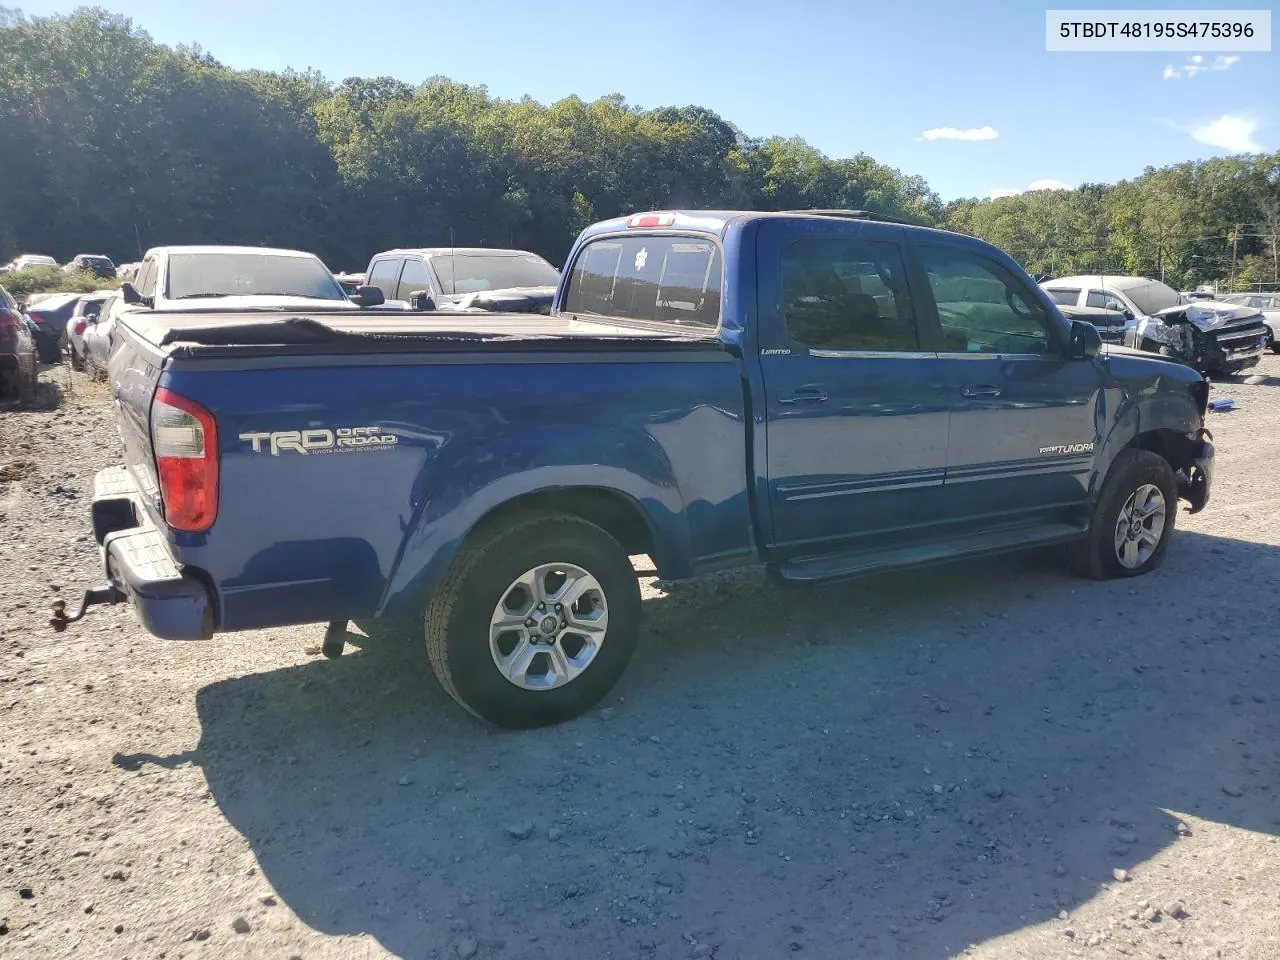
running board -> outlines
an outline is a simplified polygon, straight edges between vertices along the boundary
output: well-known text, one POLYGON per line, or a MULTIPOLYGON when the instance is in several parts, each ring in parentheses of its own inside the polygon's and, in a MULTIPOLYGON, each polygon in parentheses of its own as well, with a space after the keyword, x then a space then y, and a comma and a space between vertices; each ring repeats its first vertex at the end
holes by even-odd
POLYGON ((1086 533, 1088 527, 1062 523, 1031 525, 992 530, 951 540, 919 543, 885 549, 868 549, 852 553, 825 555, 798 559, 778 565, 778 573, 782 579, 795 582, 817 582, 848 579, 870 574, 934 564, 979 554, 992 554, 1060 543, 1079 538, 1086 533))

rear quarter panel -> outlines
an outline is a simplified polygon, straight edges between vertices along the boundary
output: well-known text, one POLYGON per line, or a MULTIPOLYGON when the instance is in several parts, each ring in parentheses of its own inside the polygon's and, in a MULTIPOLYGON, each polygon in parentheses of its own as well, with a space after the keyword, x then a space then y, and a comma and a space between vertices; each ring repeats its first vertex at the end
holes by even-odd
POLYGON ((211 409, 217 419, 221 460, 219 512, 212 528, 204 535, 170 534, 178 561, 205 571, 219 590, 221 630, 367 615, 420 602, 443 573, 469 530, 490 510, 524 494, 565 487, 600 487, 624 493, 641 506, 657 544, 654 558, 665 576, 685 575, 702 562, 750 552, 750 523, 746 492, 742 388, 737 363, 714 344, 706 352, 559 356, 396 358, 308 358, 308 365, 236 370, 212 362, 178 362, 160 378, 160 384, 211 409), (373 427, 398 439, 392 446, 303 454, 242 439, 246 434, 373 427))

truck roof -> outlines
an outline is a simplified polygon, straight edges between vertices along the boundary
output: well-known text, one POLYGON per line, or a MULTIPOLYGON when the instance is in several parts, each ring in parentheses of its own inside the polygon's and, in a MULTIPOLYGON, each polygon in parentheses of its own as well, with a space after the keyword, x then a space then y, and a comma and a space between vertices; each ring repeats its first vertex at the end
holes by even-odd
POLYGON ((487 255, 497 257, 525 257, 538 255, 528 251, 510 248, 458 247, 426 247, 424 248, 397 248, 378 252, 374 257, 397 254, 420 254, 428 256, 447 256, 452 254, 467 256, 487 255))
POLYGON ((872 224, 890 225, 895 228, 915 234, 946 236, 953 241, 957 238, 969 242, 976 247, 989 248, 990 244, 967 235, 911 224, 889 216, 863 210, 815 209, 804 210, 766 211, 732 210, 692 210, 684 209, 648 211, 594 223, 583 232, 584 237, 633 229, 685 229, 722 235, 733 224, 762 219, 825 219, 854 220, 872 224))
POLYGON ((218 245, 170 245, 151 248, 147 250, 146 256, 156 255, 191 254, 252 254, 317 259, 314 254, 298 250, 250 246, 218 245))

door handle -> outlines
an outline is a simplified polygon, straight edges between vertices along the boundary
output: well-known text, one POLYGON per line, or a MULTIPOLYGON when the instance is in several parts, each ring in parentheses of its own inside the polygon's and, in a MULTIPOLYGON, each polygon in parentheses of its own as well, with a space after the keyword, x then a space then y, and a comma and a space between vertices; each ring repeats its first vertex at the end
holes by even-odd
POLYGON ((970 398, 995 398, 1001 396, 1001 388, 993 384, 970 384, 962 387, 960 392, 963 397, 970 398))
POLYGON ((806 385, 797 388, 790 397, 779 397, 777 403, 787 405, 819 403, 829 399, 827 394, 819 385, 806 385))

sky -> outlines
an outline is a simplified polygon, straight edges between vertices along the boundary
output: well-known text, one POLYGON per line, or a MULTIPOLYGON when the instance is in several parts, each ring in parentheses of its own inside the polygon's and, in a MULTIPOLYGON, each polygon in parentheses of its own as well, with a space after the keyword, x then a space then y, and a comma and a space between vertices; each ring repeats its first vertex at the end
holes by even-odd
MULTIPOLYGON (((615 92, 640 107, 694 104, 710 108, 751 136, 799 136, 834 158, 863 152, 908 174, 920 174, 946 200, 1131 178, 1148 167, 1236 153, 1280 150, 1280 58, 1274 53, 1045 52, 1045 6, 1024 2, 866 2, 862 0, 629 0, 524 0, 216 0, 210 4, 171 0, 97 0, 96 5, 126 15, 161 44, 196 43, 231 68, 314 68, 329 78, 389 75, 413 84, 435 74, 488 89, 494 97, 551 102, 573 94, 588 100, 615 92)), ((63 0, 5 0, 29 16, 68 12, 80 4, 63 0)), ((1196 9, 1249 8, 1247 3, 1216 4, 1199 0, 1196 9)), ((1159 6, 1129 1, 1125 10, 1159 6)))

